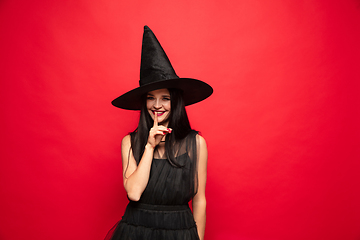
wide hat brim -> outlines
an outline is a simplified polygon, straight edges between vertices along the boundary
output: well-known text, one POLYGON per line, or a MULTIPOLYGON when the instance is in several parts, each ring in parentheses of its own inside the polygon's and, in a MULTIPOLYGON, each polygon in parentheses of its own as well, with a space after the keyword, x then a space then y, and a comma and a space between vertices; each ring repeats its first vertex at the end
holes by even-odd
POLYGON ((140 110, 142 103, 141 96, 151 91, 164 88, 172 88, 179 89, 183 91, 183 97, 185 105, 186 106, 199 102, 205 99, 210 96, 214 92, 211 86, 204 82, 196 79, 188 78, 177 78, 175 79, 169 79, 158 81, 151 83, 143 85, 128 92, 120 96, 112 101, 112 105, 123 109, 132 110, 140 110))

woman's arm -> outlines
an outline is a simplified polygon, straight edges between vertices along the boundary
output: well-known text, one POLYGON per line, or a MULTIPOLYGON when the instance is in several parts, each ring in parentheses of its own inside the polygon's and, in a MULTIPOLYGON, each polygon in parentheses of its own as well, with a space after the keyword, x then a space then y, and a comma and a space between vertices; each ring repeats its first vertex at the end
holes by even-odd
POLYGON ((131 138, 129 134, 123 138, 121 148, 122 155, 123 175, 123 179, 124 187, 127 193, 129 199, 133 201, 138 201, 140 198, 147 185, 149 178, 154 149, 151 145, 147 144, 140 162, 138 166, 137 165, 134 157, 130 149, 131 145, 131 138))
POLYGON ((197 141, 199 148, 199 154, 198 159, 199 157, 198 168, 198 188, 197 193, 194 197, 192 201, 193 213, 195 221, 197 225, 198 232, 200 240, 203 240, 204 238, 206 219, 206 200, 205 193, 207 173, 207 160, 208 156, 206 143, 204 138, 198 135, 197 136, 197 141))
POLYGON ((163 126, 159 126, 158 123, 157 115, 155 115, 154 124, 149 133, 148 141, 141 159, 138 165, 137 165, 134 157, 131 150, 131 139, 130 135, 125 136, 122 141, 121 149, 122 155, 123 175, 123 179, 124 187, 130 200, 135 201, 139 200, 148 183, 154 151, 155 147, 159 144, 164 135, 168 134, 171 130, 163 126))

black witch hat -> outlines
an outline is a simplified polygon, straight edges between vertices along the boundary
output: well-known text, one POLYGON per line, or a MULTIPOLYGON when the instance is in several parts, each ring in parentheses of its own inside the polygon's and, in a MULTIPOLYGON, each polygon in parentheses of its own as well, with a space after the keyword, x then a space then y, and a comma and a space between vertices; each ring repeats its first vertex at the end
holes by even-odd
POLYGON ((113 100, 112 104, 117 107, 130 110, 141 110, 141 96, 146 93, 157 89, 168 88, 175 88, 183 91, 183 98, 186 106, 196 103, 203 100, 211 95, 213 91, 211 86, 202 81, 190 78, 179 78, 176 74, 166 54, 154 34, 148 26, 145 26, 143 36, 141 62, 139 87, 128 92, 113 100))

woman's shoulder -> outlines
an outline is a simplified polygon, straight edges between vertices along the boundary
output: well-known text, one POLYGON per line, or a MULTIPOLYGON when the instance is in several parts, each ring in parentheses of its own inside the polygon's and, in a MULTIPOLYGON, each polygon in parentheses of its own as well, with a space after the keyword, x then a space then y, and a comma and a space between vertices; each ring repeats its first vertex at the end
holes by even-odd
POLYGON ((130 146, 131 142, 131 137, 129 133, 128 135, 124 136, 122 140, 122 147, 126 146, 130 146))
POLYGON ((206 142, 205 138, 201 135, 199 131, 193 130, 192 129, 188 135, 188 138, 191 139, 193 139, 196 143, 196 145, 202 147, 206 147, 206 142))
POLYGON ((196 139, 197 145, 201 148, 199 149, 207 148, 207 146, 205 138, 199 134, 196 135, 196 139))
POLYGON ((200 144, 206 144, 206 141, 204 137, 199 134, 197 134, 196 137, 196 141, 200 144))
POLYGON ((200 132, 192 129, 189 134, 189 136, 195 137, 197 141, 205 141, 204 137, 202 136, 200 132))

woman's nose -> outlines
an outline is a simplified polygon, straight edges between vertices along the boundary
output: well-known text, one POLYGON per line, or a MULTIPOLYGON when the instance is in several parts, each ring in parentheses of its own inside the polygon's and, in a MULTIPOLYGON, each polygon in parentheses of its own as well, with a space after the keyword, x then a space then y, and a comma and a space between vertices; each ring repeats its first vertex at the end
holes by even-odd
POLYGON ((161 108, 161 100, 160 99, 156 99, 155 102, 154 107, 157 108, 161 108))

